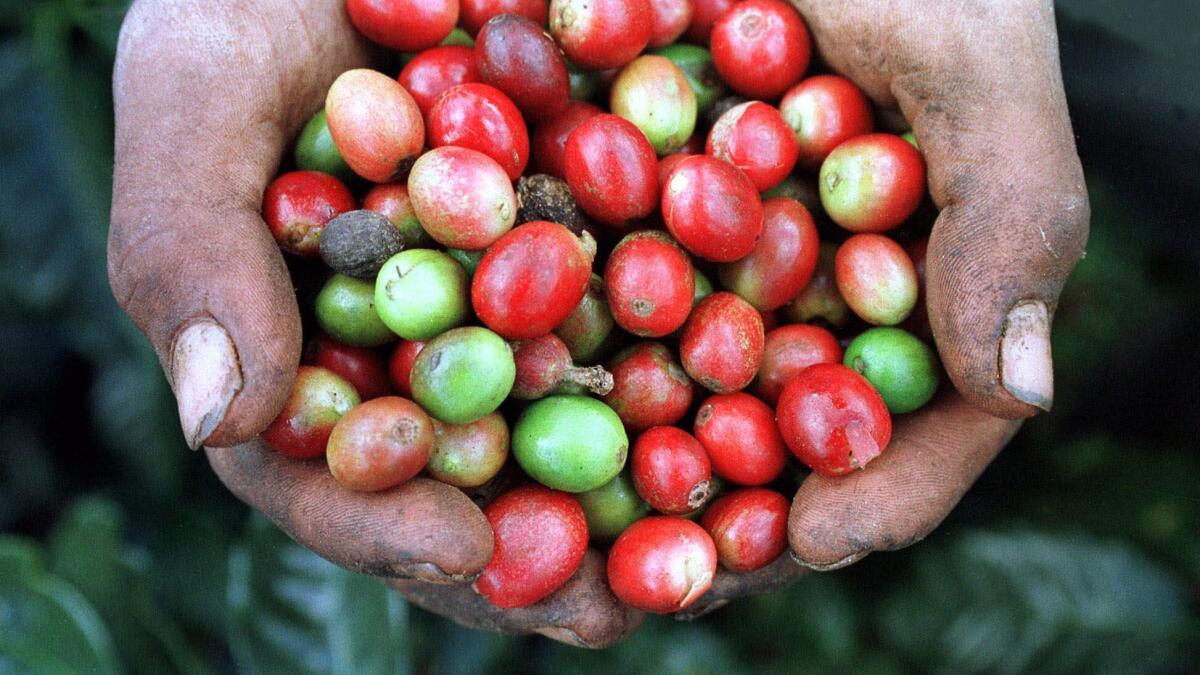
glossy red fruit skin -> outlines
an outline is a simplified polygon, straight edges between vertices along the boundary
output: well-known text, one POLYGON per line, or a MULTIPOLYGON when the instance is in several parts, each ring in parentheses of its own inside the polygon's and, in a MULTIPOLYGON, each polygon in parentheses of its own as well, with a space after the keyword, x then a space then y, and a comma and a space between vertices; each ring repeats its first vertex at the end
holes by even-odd
POLYGON ((484 514, 494 532, 494 555, 474 584, 474 588, 493 605, 502 608, 514 608, 528 606, 547 596, 565 584, 581 564, 587 549, 588 533, 585 516, 581 506, 570 494, 529 483, 500 496, 484 508, 484 514))
POLYGON ((546 25, 548 18, 548 3, 544 0, 460 0, 460 12, 459 25, 474 37, 491 18, 503 14, 518 15, 529 19, 538 25, 542 26, 546 25))
POLYGON ((626 235, 613 249, 606 264, 604 279, 610 309, 617 324, 629 332, 641 337, 661 337, 669 334, 681 327, 691 311, 694 291, 694 269, 686 253, 664 232, 656 230, 643 230, 626 235))
POLYGON ((411 95, 399 82, 381 73, 365 69, 356 69, 341 74, 329 89, 325 107, 331 137, 346 162, 357 175, 376 183, 386 183, 404 174, 422 151, 425 139, 424 121, 420 109, 411 95))
POLYGON ((604 113, 602 109, 590 103, 581 101, 571 101, 563 111, 535 127, 532 134, 532 160, 537 172, 565 179, 565 146, 570 135, 579 125, 591 118, 604 113))
POLYGON ((475 65, 475 56, 472 48, 459 45, 436 46, 418 54, 402 69, 397 79, 410 92, 428 123, 429 112, 440 94, 456 85, 479 81, 479 75, 475 65))
POLYGON ((720 563, 732 572, 749 572, 768 565, 781 555, 787 547, 788 539, 787 533, 790 504, 782 494, 766 488, 747 488, 724 495, 713 502, 701 517, 700 523, 713 539, 720 563))
POLYGON ((652 48, 664 47, 676 41, 689 27, 695 9, 692 0, 649 0, 652 17, 651 34, 647 47, 652 48))
POLYGON ((343 183, 335 177, 316 171, 293 171, 281 175, 273 180, 265 190, 262 209, 264 219, 274 237, 284 251, 305 257, 318 257, 320 235, 328 221, 340 214, 357 208, 354 197, 343 183))
POLYGON ((509 340, 534 338, 548 333, 571 313, 583 297, 590 280, 592 260, 579 238, 560 224, 543 221, 532 221, 517 227, 502 237, 485 252, 472 279, 471 298, 476 314, 487 327, 509 340))
POLYGON ((386 396, 362 403, 341 418, 329 438, 326 455, 330 470, 341 485, 355 491, 379 491, 401 484, 418 474, 428 461, 435 439, 432 420, 416 403, 398 396, 386 396))
POLYGON ((632 61, 646 46, 651 36, 653 24, 653 16, 649 0, 551 0, 549 10, 549 27, 552 35, 572 62, 584 68, 602 70, 618 68, 632 61))
POLYGON ((650 516, 634 522, 617 538, 609 552, 607 571, 609 586, 618 599, 629 606, 649 612, 664 614, 683 610, 710 589, 717 565, 717 553, 712 540, 702 527, 690 521, 675 516, 650 516))
POLYGON ((865 95, 851 80, 835 75, 823 74, 806 78, 787 91, 780 102, 780 110, 792 131, 797 142, 799 166, 814 171, 836 146, 850 138, 871 133, 873 126, 871 107, 865 95))
POLYGON ((427 142, 431 148, 449 145, 469 148, 484 153, 498 162, 513 181, 523 173, 528 161, 530 148, 528 133, 524 120, 515 104, 497 88, 477 82, 457 85, 443 92, 428 115, 427 142))
POLYGON ((436 45, 449 34, 458 20, 459 10, 459 0, 347 0, 346 7, 352 23, 358 31, 374 42, 394 50, 414 52, 423 50, 436 45))
POLYGON ((738 391, 750 384, 758 370, 762 356, 765 337, 761 315, 748 303, 732 293, 721 291, 706 297, 697 304, 683 327, 679 351, 685 371, 702 386, 717 393, 738 391))
POLYGON ((824 160, 820 174, 822 203, 831 219, 845 229, 855 233, 888 231, 900 226, 920 205, 926 192, 926 167, 921 153, 901 137, 892 134, 874 133, 851 138, 838 145, 824 160), (856 156, 866 171, 870 172, 869 186, 836 200, 847 204, 841 208, 827 197, 827 187, 836 180, 837 172, 829 169, 856 156))
POLYGON ((412 391, 410 379, 413 366, 417 356, 426 344, 422 341, 399 340, 389 360, 388 371, 390 380, 396 391, 403 397, 412 398, 412 391))
POLYGON ((703 402, 698 410, 694 426, 694 434, 707 451, 715 474, 733 483, 748 486, 764 485, 777 478, 786 465, 787 450, 776 424, 771 408, 755 397, 743 392, 711 396, 703 402))
POLYGON ((766 200, 763 204, 764 222, 762 234, 751 253, 742 259, 719 267, 718 273, 722 286, 736 293, 760 311, 774 310, 785 305, 797 296, 812 277, 816 268, 820 246, 819 237, 813 218, 803 205, 792 199, 779 197, 766 200))
POLYGON ((573 366, 570 352, 563 340, 551 332, 531 339, 517 342, 513 344, 513 357, 516 369, 516 375, 510 396, 517 399, 532 400, 548 396, 561 382, 565 371, 573 366))
POLYGON ((655 426, 676 424, 685 415, 694 397, 695 385, 664 344, 656 342, 641 342, 619 353, 609 362, 608 369, 614 377, 614 388, 601 399, 616 412, 628 430, 635 433, 655 426))
POLYGON ((835 258, 835 279, 838 291, 857 316, 874 325, 896 325, 908 317, 916 306, 919 286, 917 271, 906 251, 897 243, 884 235, 867 233, 854 235, 841 244, 835 258))
POLYGON ((689 157, 692 153, 684 153, 680 152, 664 156, 659 159, 656 169, 656 173, 660 186, 666 186, 669 175, 680 162, 689 157))
POLYGON ((687 40, 700 45, 709 45, 712 27, 719 17, 740 0, 693 0, 694 8, 686 33, 687 40))
POLYGON ((805 464, 821 475, 836 477, 861 468, 885 450, 891 437, 892 421, 884 401, 865 378, 841 364, 818 364, 805 369, 785 386, 778 402, 776 413, 779 429, 790 450, 805 464))
POLYGON ((684 515, 701 507, 710 496, 711 476, 711 465, 704 447, 689 433, 674 426, 658 426, 647 430, 638 437, 630 453, 631 474, 637 493, 654 509, 667 515, 684 515))
POLYGON ((536 122, 550 118, 562 111, 569 101, 569 75, 565 61, 558 47, 540 24, 522 16, 503 14, 489 20, 478 33, 475 49, 477 69, 483 81, 498 88, 511 98, 529 121, 536 122))
POLYGON ((641 131, 629 121, 612 114, 601 114, 584 121, 569 135, 565 148, 565 177, 578 204, 586 213, 602 223, 614 226, 622 226, 651 214, 658 204, 657 158, 654 149, 641 131))
POLYGON ((392 388, 383 360, 379 353, 373 349, 351 346, 336 341, 326 335, 319 334, 310 341, 306 361, 316 366, 325 368, 347 380, 355 389, 363 401, 391 394, 392 388))
POLYGON ((764 332, 769 334, 769 333, 780 325, 780 321, 777 312, 772 310, 758 310, 763 323, 764 332))
POLYGON ((745 0, 726 11, 713 24, 710 39, 714 65, 724 81, 736 91, 750 98, 762 100, 774 100, 799 81, 808 65, 810 56, 810 42, 806 24, 795 9, 781 0, 745 0))
POLYGON ((271 448, 286 456, 303 459, 321 457, 325 452, 327 441, 337 420, 360 401, 352 385, 340 376, 324 368, 303 365, 299 368, 289 396, 277 418, 263 431, 262 438, 271 448))
POLYGON ((423 228, 435 240, 446 247, 474 250, 486 249, 512 228, 516 218, 516 198, 512 183, 503 167, 488 155, 472 149, 454 146, 444 146, 428 151, 418 159, 409 175, 407 186, 411 202, 423 228))
POLYGON ((727 162, 705 155, 689 156, 674 167, 662 189, 661 206, 662 216, 671 235, 692 254, 716 262, 731 262, 747 255, 752 251, 762 231, 763 213, 761 199, 753 184, 743 172, 727 162))
POLYGON ((763 359, 754 384, 754 391, 762 400, 772 405, 776 403, 783 388, 789 381, 806 368, 817 363, 841 363, 843 352, 838 339, 829 331, 821 327, 808 324, 788 324, 766 333, 763 359))
POLYGON ((749 101, 732 108, 721 115, 710 131, 706 141, 706 153, 735 165, 745 173, 760 193, 776 186, 788 176, 796 164, 798 149, 792 130, 784 120, 778 109, 760 101, 749 101))

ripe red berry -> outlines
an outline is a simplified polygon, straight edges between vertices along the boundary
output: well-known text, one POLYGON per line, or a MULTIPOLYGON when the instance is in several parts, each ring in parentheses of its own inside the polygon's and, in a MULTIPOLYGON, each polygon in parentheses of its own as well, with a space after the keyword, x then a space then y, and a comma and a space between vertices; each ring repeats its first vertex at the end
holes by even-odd
POLYGON ((877 133, 854 137, 838 145, 826 158, 821 166, 818 183, 822 205, 832 221, 852 232, 881 232, 897 228, 916 210, 924 197, 926 181, 924 161, 919 151, 901 137, 890 134, 877 133))
POLYGON ((633 60, 647 46, 653 26, 653 14, 648 0, 551 0, 549 10, 549 30, 571 61, 584 68, 599 70, 618 68, 633 60))
POLYGON ((388 48, 400 51, 417 52, 436 45, 449 34, 456 24, 459 14, 459 0, 347 0, 346 7, 351 21, 358 30, 370 40, 388 48))
POLYGON ((334 427, 328 442, 326 456, 330 471, 342 486, 359 491, 379 491, 401 484, 419 473, 427 463, 434 443, 434 432, 431 419, 418 405, 408 399, 396 396, 386 396, 362 403, 343 416, 334 427))
POLYGON ((932 341, 933 337, 926 306, 925 293, 925 270, 928 242, 928 237, 923 237, 910 243, 905 248, 914 266, 918 281, 918 294, 916 303, 913 310, 902 325, 904 329, 928 341, 932 341))
POLYGON ((874 234, 858 234, 847 239, 838 249, 835 261, 835 277, 838 290, 848 306, 861 318, 871 324, 889 326, 898 324, 910 315, 916 304, 919 286, 919 281, 915 267, 905 250, 898 244, 884 235, 874 234))
POLYGON ((401 71, 397 79, 409 92, 416 102, 427 122, 430 110, 441 93, 454 86, 479 80, 479 75, 475 66, 474 49, 460 45, 437 46, 417 54, 401 71))
POLYGON ((534 128, 532 135, 532 151, 534 165, 538 173, 542 173, 565 179, 565 147, 570 134, 583 122, 597 115, 603 114, 603 110, 593 104, 581 101, 571 101, 563 111, 534 128))
POLYGON ((679 162, 671 172, 662 190, 661 211, 667 228, 675 239, 694 255, 716 262, 731 262, 750 254, 762 230, 763 214, 761 200, 753 184, 743 172, 729 163, 704 155, 696 155, 679 162))
POLYGON ((546 25, 548 18, 548 3, 544 0, 460 0, 460 26, 471 35, 475 36, 487 22, 495 16, 506 14, 522 16, 539 25, 546 25))
POLYGON ((330 134, 342 157, 355 173, 371 182, 384 183, 403 175, 424 148, 425 130, 422 114, 414 99, 399 82, 381 73, 364 68, 343 72, 334 82, 327 93, 325 107, 330 134))
POLYGON ((490 19, 478 33, 475 46, 476 66, 483 81, 496 87, 510 97, 529 121, 534 122, 550 118, 563 110, 568 103, 570 86, 566 63, 558 47, 540 25, 525 17, 511 14, 501 14, 490 19))
POLYGON ((472 149, 453 146, 444 146, 427 151, 413 166, 407 185, 414 210, 423 228, 433 239, 447 247, 478 251, 489 246, 512 228, 517 214, 516 196, 511 182, 504 168, 489 156, 472 149))
POLYGON ((699 301, 684 325, 679 350, 683 365, 688 375, 705 387, 717 393, 737 391, 750 384, 758 370, 761 361, 765 336, 761 317, 755 309, 744 300, 730 292, 717 292, 699 301))
POLYGON ((693 0, 694 8, 686 34, 688 40, 700 45, 708 45, 710 41, 710 35, 713 25, 722 14, 740 0, 693 0))
POLYGON ((306 257, 318 257, 320 236, 328 221, 341 214, 357 208, 354 197, 342 182, 330 175, 314 171, 293 171, 279 176, 268 185, 264 194, 262 209, 263 217, 273 236, 284 251, 306 257))
POLYGON ((614 114, 601 114, 584 121, 570 134, 565 147, 565 177, 578 204, 588 215, 603 223, 623 227, 630 221, 642 218, 652 213, 658 204, 659 192, 655 151, 642 132, 630 122, 614 114))
POLYGON ((759 100, 776 100, 790 87, 800 80, 809 63, 810 45, 807 28, 804 21, 795 9, 781 0, 746 0, 733 6, 718 18, 712 27, 710 42, 715 67, 725 82, 742 95, 759 100))
POLYGON ((707 137, 706 153, 735 165, 745 173, 760 193, 776 186, 788 176, 796 164, 799 149, 792 131, 777 108, 760 101, 749 101, 729 109, 718 118, 707 137))
POLYGON ((787 547, 787 535, 789 502, 781 493, 765 488, 747 488, 724 495, 712 503, 702 516, 700 523, 713 539, 720 563, 732 572, 749 572, 765 566, 780 556, 787 547))
POLYGON ((323 334, 319 334, 310 341, 305 360, 315 366, 325 368, 347 380, 355 389, 363 401, 390 394, 392 389, 382 357, 376 350, 362 347, 357 347, 338 342, 323 334))
POLYGON ((389 376, 392 383, 398 393, 407 398, 412 398, 412 390, 410 378, 414 363, 417 356, 426 343, 421 341, 400 340, 395 348, 389 361, 389 376))
POLYGON ((530 483, 502 495, 485 507, 484 513, 494 533, 494 553, 490 561, 474 584, 474 588, 493 605, 503 608, 517 608, 533 604, 550 594, 566 583, 582 562, 587 549, 588 535, 587 524, 582 508, 571 495, 530 483))
POLYGON ((783 388, 789 381, 806 368, 817 363, 840 363, 842 359, 842 349, 836 337, 827 330, 818 326, 806 324, 789 324, 766 333, 763 359, 754 384, 755 393, 763 400, 772 405, 776 403, 783 388))
POLYGON ((360 397, 351 384, 340 376, 324 368, 312 366, 300 366, 288 398, 279 414, 262 434, 263 439, 270 447, 284 455, 304 459, 319 457, 324 454, 329 436, 336 422, 360 402, 360 397))
POLYGON ((632 478, 638 495, 657 511, 670 515, 684 515, 701 507, 711 495, 711 465, 704 448, 692 435, 681 429, 670 426, 657 426, 642 433, 634 444, 630 457, 632 478))
POLYGON ((694 429, 695 436, 707 451, 715 474, 736 484, 751 486, 766 484, 778 477, 786 464, 787 452, 770 408, 760 400, 742 391, 729 394, 717 394, 706 399, 697 412, 694 429))
POLYGON ((651 35, 647 46, 651 48, 660 48, 675 42, 687 29, 692 19, 694 8, 692 0, 649 0, 652 17, 651 30, 651 35))
POLYGON ((802 371, 785 386, 778 402, 776 413, 779 429, 789 448, 799 459, 818 473, 828 476, 839 476, 861 468, 885 450, 891 437, 891 418, 885 403, 868 381, 856 372, 840 364, 816 364, 802 371))
POLYGON ((665 614, 686 608, 710 589, 717 565, 717 554, 712 539, 699 525, 679 517, 667 516, 649 516, 633 523, 618 537, 609 552, 607 571, 609 585, 615 595, 625 604, 644 611, 665 614))
POLYGON ((429 111, 427 133, 429 147, 435 147, 450 145, 469 148, 483 153, 495 160, 506 172, 510 180, 514 180, 523 173, 529 158, 529 139, 525 122, 515 104, 499 90, 489 85, 476 82, 454 86, 444 92, 429 111))
POLYGON ((851 81, 841 76, 824 74, 809 77, 788 90, 780 102, 780 111, 793 132, 799 150, 798 164, 814 171, 836 146, 851 138, 870 133, 873 125, 870 105, 864 93, 851 81))
POLYGON ((685 415, 692 402, 695 386, 666 346, 657 342, 641 342, 617 354, 607 366, 614 379, 613 389, 603 399, 618 415, 627 429, 636 433, 654 426, 675 424, 685 415))
POLYGON ((791 199, 779 197, 766 200, 763 204, 764 220, 762 235, 749 255, 735 262, 722 265, 718 268, 719 279, 725 288, 737 294, 759 310, 773 310, 783 306, 796 297, 812 277, 816 267, 820 247, 818 233, 812 217, 803 205, 791 199))
POLYGON ((670 334, 682 326, 691 310, 694 291, 694 270, 686 253, 666 233, 655 230, 643 230, 626 235, 612 250, 605 269, 604 277, 610 309, 617 324, 629 332, 642 337, 660 337, 670 334))
POLYGON ((532 221, 516 228, 501 238, 486 251, 477 268, 472 281, 471 298, 476 314, 485 325, 506 339, 529 339, 549 333, 573 311, 583 297, 590 280, 592 258, 581 240, 560 224, 543 221, 532 221))
POLYGON ((563 340, 553 333, 549 333, 515 343, 513 356, 516 370, 516 375, 510 396, 517 399, 530 400, 542 398, 552 393, 561 385, 577 385, 600 395, 609 393, 613 385, 613 376, 600 366, 578 367, 573 364, 570 352, 563 340))

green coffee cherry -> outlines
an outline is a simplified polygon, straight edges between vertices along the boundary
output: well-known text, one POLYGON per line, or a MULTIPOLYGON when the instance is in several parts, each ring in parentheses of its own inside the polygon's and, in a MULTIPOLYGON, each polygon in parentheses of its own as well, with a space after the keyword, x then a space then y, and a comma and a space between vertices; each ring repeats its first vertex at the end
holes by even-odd
POLYGON ((448 330, 427 343, 414 362, 410 380, 414 400, 437 420, 451 424, 467 424, 495 411, 509 394, 515 379, 515 365, 511 348, 501 337, 486 328, 472 326, 448 330))
POLYGON ((513 430, 512 451, 520 465, 531 477, 549 487, 575 493, 593 490, 605 484, 618 474, 625 464, 629 443, 621 420, 613 410, 600 401, 584 396, 565 395, 548 397, 531 404, 520 417, 513 430))
POLYGON ((595 489, 577 494, 576 498, 583 508, 588 527, 589 534, 592 538, 603 541, 612 541, 629 525, 649 513, 651 507, 638 496, 628 471, 623 471, 607 483, 595 489))
POLYGON ((374 285, 371 281, 358 279, 335 273, 325 284, 317 296, 315 303, 316 318, 320 328, 337 341, 354 346, 371 347, 383 345, 395 339, 395 335, 381 319, 376 311, 374 285))
POLYGON ((696 269, 694 272, 694 283, 693 306, 714 292, 714 288, 710 279, 705 275, 696 269))
POLYGON ((696 96, 683 72, 666 57, 645 54, 622 68, 613 83, 610 96, 610 108, 613 113, 631 122, 640 129, 660 156, 677 151, 686 144, 695 129, 697 114, 696 96))
POLYGON ((407 340, 427 340, 466 322, 470 308, 468 277, 461 265, 444 253, 428 249, 411 249, 396 254, 386 261, 375 279, 375 304, 380 317, 391 330, 407 340))
POLYGON ((710 109, 726 93, 726 89, 715 68, 711 53, 703 47, 683 43, 672 45, 656 50, 650 53, 666 57, 682 70, 695 95, 698 113, 702 114, 710 109))
POLYGON ((921 340, 905 330, 892 327, 876 327, 863 332, 850 343, 844 355, 844 365, 862 374, 879 392, 891 413, 898 414, 912 412, 924 406, 935 394, 939 381, 939 363, 934 351, 921 340))
POLYGON ((344 181, 354 180, 354 174, 342 157, 334 143, 329 130, 324 109, 313 115, 302 131, 296 142, 295 149, 295 162, 298 168, 323 172, 334 176, 344 181))
POLYGON ((482 257, 486 250, 468 251, 462 249, 448 248, 446 254, 459 263, 463 268, 469 278, 473 278, 476 269, 482 257))

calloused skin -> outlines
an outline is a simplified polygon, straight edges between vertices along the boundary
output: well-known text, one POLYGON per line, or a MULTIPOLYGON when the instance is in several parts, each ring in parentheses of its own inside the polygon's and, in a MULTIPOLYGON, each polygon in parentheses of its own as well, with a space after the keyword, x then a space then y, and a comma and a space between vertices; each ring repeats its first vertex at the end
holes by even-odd
MULTIPOLYGON (((538 632, 573 644, 600 647, 622 639, 638 626, 643 615, 620 604, 604 584, 603 555, 593 550, 569 584, 533 607, 504 611, 491 607, 468 585, 491 557, 491 532, 479 509, 455 487, 420 478, 381 494, 352 493, 338 487, 322 463, 292 461, 268 450, 255 436, 274 418, 287 396, 302 350, 297 301, 281 254, 259 215, 262 194, 290 143, 340 71, 371 64, 379 55, 353 32, 339 0, 138 0, 123 25, 114 80, 117 145, 108 271, 117 300, 153 344, 178 395, 188 442, 205 445, 212 468, 233 493, 320 555, 351 569, 380 576, 412 601, 468 625, 508 632, 538 632), (179 336, 199 322, 226 339, 226 378, 209 388, 186 386, 179 336), (198 390, 228 393, 209 414, 185 416, 184 408, 198 390)), ((864 470, 842 478, 807 477, 795 496, 789 520, 790 552, 765 569, 745 574, 719 573, 711 591, 685 612, 694 617, 740 596, 779 588, 811 569, 835 569, 873 552, 901 548, 920 540, 937 526, 1027 417, 1049 407, 1053 396, 1048 334, 1058 294, 1087 242, 1089 207, 1063 93, 1051 2, 1027 0, 865 3, 848 0, 793 0, 809 24, 819 58, 911 124, 928 164, 929 189, 940 210, 927 251, 927 305, 941 357, 953 384, 923 411, 898 419, 891 446, 864 470)))

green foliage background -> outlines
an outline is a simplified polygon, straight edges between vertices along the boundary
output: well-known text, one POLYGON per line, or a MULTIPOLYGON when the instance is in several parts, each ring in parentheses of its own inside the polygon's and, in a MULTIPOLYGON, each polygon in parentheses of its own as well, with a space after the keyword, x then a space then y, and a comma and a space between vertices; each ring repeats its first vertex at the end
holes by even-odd
POLYGON ((1056 412, 1029 424, 942 527, 924 543, 901 553, 873 556, 847 571, 808 577, 787 590, 738 602, 693 625, 653 618, 628 642, 602 652, 582 652, 539 639, 475 633, 411 607, 373 582, 334 567, 302 549, 228 495, 179 437, 171 394, 145 341, 114 306, 103 270, 112 162, 109 77, 123 0, 0 0, 0 523, 0 673, 333 673, 496 672, 811 673, 1180 673, 1200 670, 1197 592, 1200 587, 1200 467, 1196 455, 1200 366, 1192 342, 1200 331, 1200 244, 1197 227, 1200 83, 1191 60, 1200 50, 1200 35, 1183 27, 1192 9, 1183 2, 1062 2, 1058 9, 1065 79, 1093 200, 1093 241, 1064 295, 1055 337, 1058 389, 1056 412))

